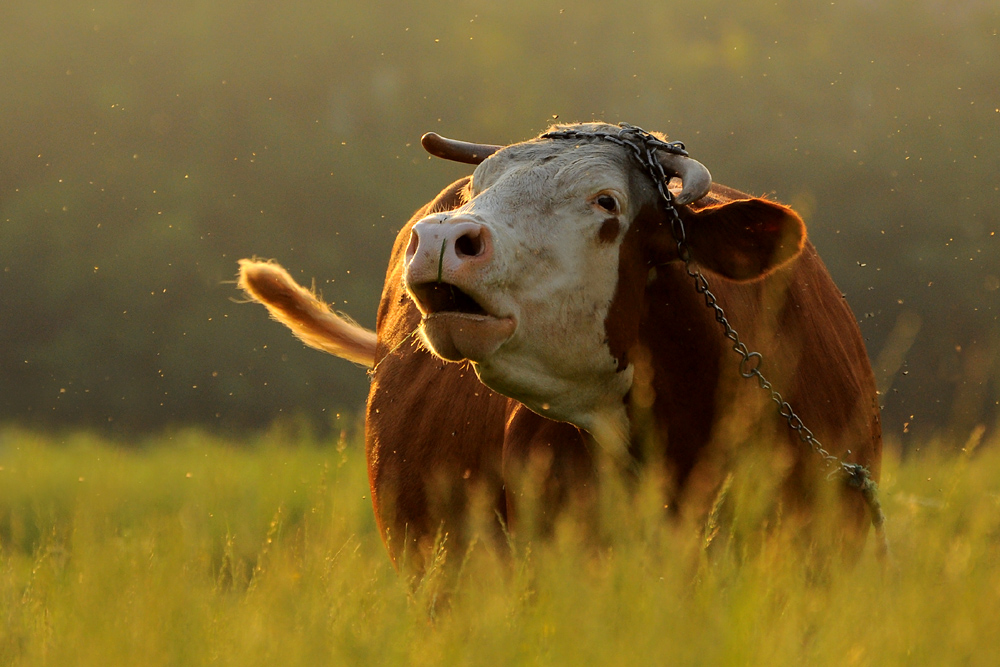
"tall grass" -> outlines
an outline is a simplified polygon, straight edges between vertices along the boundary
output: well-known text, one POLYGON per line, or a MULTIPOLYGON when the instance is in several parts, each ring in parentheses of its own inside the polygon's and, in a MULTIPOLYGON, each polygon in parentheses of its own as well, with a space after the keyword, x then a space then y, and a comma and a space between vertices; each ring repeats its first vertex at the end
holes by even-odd
POLYGON ((571 529, 544 543, 515 543, 512 555, 495 554, 483 547, 447 558, 465 560, 458 577, 427 576, 418 586, 393 571, 372 519, 363 454, 355 442, 321 446, 277 430, 240 444, 185 431, 124 449, 81 434, 57 438, 9 428, 0 432, 0 665, 287 665, 596 664, 795 665, 995 664, 1000 651, 1000 454, 994 442, 955 456, 933 442, 903 462, 889 457, 881 485, 896 565, 883 571, 868 548, 860 563, 816 568, 777 531, 755 549, 724 548, 705 557, 698 537, 668 527, 643 497, 613 501, 604 547, 581 549, 571 529))

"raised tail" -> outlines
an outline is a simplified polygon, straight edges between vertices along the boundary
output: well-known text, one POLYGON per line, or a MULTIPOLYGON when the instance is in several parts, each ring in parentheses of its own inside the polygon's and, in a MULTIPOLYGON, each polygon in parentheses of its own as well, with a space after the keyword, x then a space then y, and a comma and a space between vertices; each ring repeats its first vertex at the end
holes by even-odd
POLYGON ((376 344, 376 334, 352 321, 335 313, 311 291, 297 284, 285 269, 274 263, 243 259, 239 261, 240 271, 238 285, 252 299, 264 305, 274 319, 286 325, 301 340, 309 346, 369 367, 373 367, 376 344))

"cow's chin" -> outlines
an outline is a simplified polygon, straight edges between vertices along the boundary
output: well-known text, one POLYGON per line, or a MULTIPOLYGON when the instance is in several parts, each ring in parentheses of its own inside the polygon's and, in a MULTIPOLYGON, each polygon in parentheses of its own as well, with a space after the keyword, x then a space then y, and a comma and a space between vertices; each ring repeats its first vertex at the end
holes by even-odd
POLYGON ((491 355, 514 334, 516 326, 514 318, 454 312, 440 312, 426 315, 423 319, 421 325, 423 336, 435 354, 449 361, 458 361, 466 359, 473 361, 482 361, 491 355))

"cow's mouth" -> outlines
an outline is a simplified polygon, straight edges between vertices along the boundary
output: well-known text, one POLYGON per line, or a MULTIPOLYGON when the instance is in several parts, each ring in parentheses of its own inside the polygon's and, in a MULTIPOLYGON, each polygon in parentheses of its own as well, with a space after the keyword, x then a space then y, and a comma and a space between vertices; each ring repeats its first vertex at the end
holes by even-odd
POLYGON ((421 328, 424 338, 433 352, 444 359, 455 361, 466 359, 473 361, 481 361, 490 355, 513 335, 516 325, 513 317, 492 315, 474 298, 456 286, 446 283, 430 282, 410 286, 409 291, 423 316, 421 328))
POLYGON ((485 309, 473 298, 454 285, 440 282, 433 282, 415 285, 410 287, 411 293, 418 307, 425 316, 442 313, 457 313, 471 315, 488 315, 485 309))

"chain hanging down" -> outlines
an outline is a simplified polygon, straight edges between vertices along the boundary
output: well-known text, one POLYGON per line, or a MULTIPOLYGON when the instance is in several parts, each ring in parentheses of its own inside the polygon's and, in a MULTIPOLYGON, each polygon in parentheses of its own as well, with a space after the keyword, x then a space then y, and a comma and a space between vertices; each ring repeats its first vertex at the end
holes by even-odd
POLYGON ((831 454, 805 425, 789 404, 761 372, 763 357, 760 353, 749 349, 729 322, 723 309, 710 289, 705 275, 693 265, 684 224, 674 204, 673 196, 667 186, 669 179, 662 164, 656 158, 656 150, 688 157, 684 143, 664 141, 636 126, 621 122, 619 132, 587 132, 573 129, 557 130, 543 134, 542 138, 583 140, 596 139, 610 142, 626 148, 651 177, 662 199, 678 254, 688 275, 693 281, 696 292, 704 297, 706 306, 714 312, 715 319, 723 329, 724 335, 732 344, 732 349, 739 357, 739 372, 743 378, 756 380, 760 388, 768 393, 771 400, 776 404, 778 413, 803 443, 811 448, 820 458, 830 480, 839 478, 849 486, 859 490, 868 506, 877 541, 877 552, 881 560, 888 555, 888 543, 884 528, 885 518, 878 496, 878 488, 868 469, 861 464, 849 463, 831 454))

